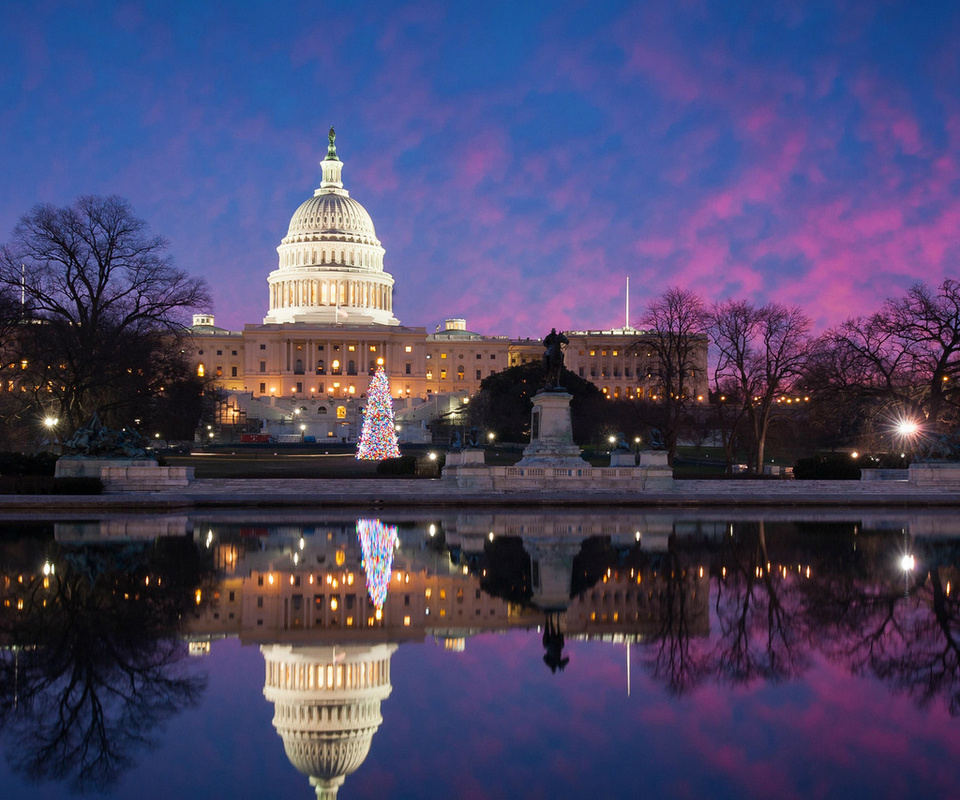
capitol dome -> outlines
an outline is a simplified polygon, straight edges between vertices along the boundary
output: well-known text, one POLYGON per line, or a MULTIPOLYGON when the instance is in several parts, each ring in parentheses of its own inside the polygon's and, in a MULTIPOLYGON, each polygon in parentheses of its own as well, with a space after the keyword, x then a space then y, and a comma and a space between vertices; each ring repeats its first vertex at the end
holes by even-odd
POLYGON ((392 291, 394 280, 383 268, 384 250, 378 238, 370 215, 343 187, 341 176, 343 165, 337 155, 334 129, 330 129, 327 156, 320 164, 322 172, 321 186, 293 214, 286 234, 277 249, 279 257, 278 268, 269 274, 269 312, 263 323, 305 322, 314 324, 399 325, 392 312, 392 291))
POLYGON ((284 242, 294 242, 305 237, 312 241, 334 241, 360 243, 380 247, 380 242, 377 238, 371 217, 361 204, 347 196, 331 193, 315 195, 304 202, 293 215, 284 242))
POLYGON ((392 644, 297 647, 276 644, 261 646, 266 668, 264 695, 275 707, 273 724, 283 741, 285 752, 292 765, 308 778, 319 800, 334 800, 345 778, 359 768, 369 753, 372 738, 382 723, 381 704, 391 693, 390 660, 397 646, 392 644))

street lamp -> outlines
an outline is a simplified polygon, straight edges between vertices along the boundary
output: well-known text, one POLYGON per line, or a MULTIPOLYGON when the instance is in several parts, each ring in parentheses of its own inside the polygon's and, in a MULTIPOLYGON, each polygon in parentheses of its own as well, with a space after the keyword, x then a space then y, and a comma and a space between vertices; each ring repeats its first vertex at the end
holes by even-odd
POLYGON ((48 416, 44 418, 43 423, 47 430, 47 433, 50 444, 50 452, 54 453, 54 437, 55 429, 59 421, 57 417, 48 416))

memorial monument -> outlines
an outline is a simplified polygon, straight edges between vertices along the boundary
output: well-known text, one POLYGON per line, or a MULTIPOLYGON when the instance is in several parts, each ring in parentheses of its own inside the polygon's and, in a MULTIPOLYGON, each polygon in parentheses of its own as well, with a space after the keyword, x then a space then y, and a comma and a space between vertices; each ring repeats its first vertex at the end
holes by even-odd
POLYGON ((570 405, 572 397, 560 384, 564 361, 562 345, 568 343, 567 337, 553 328, 543 340, 544 349, 543 360, 545 376, 543 386, 534 397, 531 419, 531 442, 524 450, 522 459, 517 463, 516 467, 555 467, 566 468, 591 466, 581 458, 581 450, 573 441, 570 405))
POLYGON ((183 467, 163 467, 145 450, 146 441, 133 429, 114 430, 103 425, 95 411, 89 422, 77 430, 63 445, 67 453, 56 461, 55 477, 89 477, 102 479, 105 492, 156 491, 184 487, 193 479, 194 469, 183 467))

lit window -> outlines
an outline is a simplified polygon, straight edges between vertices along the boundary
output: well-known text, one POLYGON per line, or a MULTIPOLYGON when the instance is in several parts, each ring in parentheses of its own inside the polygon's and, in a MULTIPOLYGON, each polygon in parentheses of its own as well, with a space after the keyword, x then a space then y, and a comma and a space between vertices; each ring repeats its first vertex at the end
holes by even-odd
POLYGON ((348 347, 348 351, 351 352, 355 352, 355 348, 356 349, 354 345, 349 345, 348 347))
MULTIPOLYGON (((198 377, 204 377, 205 373, 205 369, 202 363, 197 366, 197 373, 198 377)), ((26 367, 26 362, 23 362, 25 369, 26 367)))
POLYGON ((407 345, 405 348, 405 352, 407 353, 411 353, 412 351, 412 346, 407 345))
POLYGON ((440 356, 441 359, 445 359, 447 358, 447 354, 445 353, 441 353, 440 356))

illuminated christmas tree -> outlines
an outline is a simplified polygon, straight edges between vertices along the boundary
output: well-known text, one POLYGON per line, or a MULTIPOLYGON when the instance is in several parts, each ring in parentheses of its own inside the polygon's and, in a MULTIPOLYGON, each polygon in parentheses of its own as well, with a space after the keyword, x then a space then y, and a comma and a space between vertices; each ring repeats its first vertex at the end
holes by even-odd
POLYGON ((377 370, 370 384, 362 429, 358 444, 356 459, 367 460, 380 460, 399 457, 401 454, 398 447, 388 378, 381 365, 377 370))
POLYGON ((362 564, 365 571, 368 593, 376 609, 376 619, 382 618, 382 609, 387 596, 392 569, 392 561, 395 547, 398 540, 396 526, 386 526, 379 520, 361 519, 356 522, 357 533, 361 544, 363 557, 362 564))

